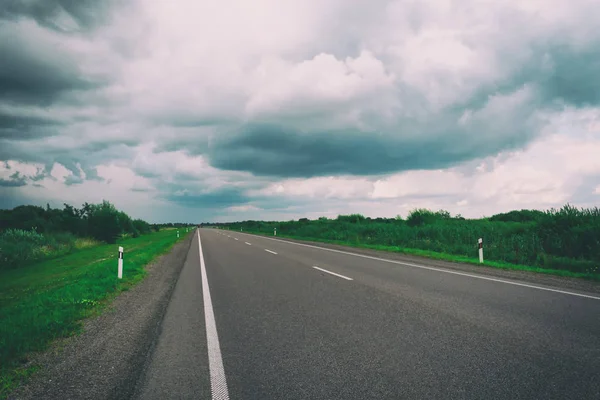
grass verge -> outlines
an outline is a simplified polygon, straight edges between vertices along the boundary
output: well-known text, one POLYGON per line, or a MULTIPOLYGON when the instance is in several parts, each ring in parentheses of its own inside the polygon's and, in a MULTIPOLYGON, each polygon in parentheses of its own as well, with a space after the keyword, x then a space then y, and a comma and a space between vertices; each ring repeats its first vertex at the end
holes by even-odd
POLYGON ((84 318, 98 314, 118 292, 130 289, 146 275, 145 266, 158 256, 168 252, 174 244, 186 237, 185 232, 178 240, 174 229, 167 229, 135 238, 128 238, 111 245, 84 246, 80 250, 62 257, 39 262, 19 269, 0 271, 0 399, 6 398, 11 391, 31 376, 38 368, 34 365, 26 365, 29 353, 45 350, 54 339, 70 336, 80 331, 84 318), (117 279, 117 246, 124 246, 124 266, 123 279, 117 279))
MULTIPOLYGON (((410 255, 414 255, 433 259, 470 264, 477 266, 492 267, 501 269, 526 271, 565 277, 579 278, 596 281, 600 281, 600 274, 594 273, 582 273, 565 270, 543 268, 489 260, 485 261, 484 264, 480 264, 478 258, 455 255, 444 253, 418 249, 406 248, 398 246, 391 246, 355 243, 349 242, 297 236, 281 234, 278 233, 277 237, 299 240, 309 241, 339 245, 357 248, 361 248, 392 252, 410 255)), ((273 236, 263 232, 245 231, 243 232, 269 237, 273 236)))

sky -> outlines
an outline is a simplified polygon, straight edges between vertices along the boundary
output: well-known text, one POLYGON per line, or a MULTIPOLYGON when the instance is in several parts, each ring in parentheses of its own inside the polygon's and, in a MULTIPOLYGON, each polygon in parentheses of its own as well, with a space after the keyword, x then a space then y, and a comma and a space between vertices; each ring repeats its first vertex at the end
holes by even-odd
POLYGON ((217 1, 191 0, 1 0, 0 17, 0 209, 24 204, 49 205, 96 203, 106 199, 133 216, 153 222, 196 222, 249 220, 286 220, 357 213, 373 217, 405 216, 414 208, 442 209, 474 219, 516 209, 547 209, 568 203, 585 208, 600 204, 600 29, 597 0, 227 0, 217 1))

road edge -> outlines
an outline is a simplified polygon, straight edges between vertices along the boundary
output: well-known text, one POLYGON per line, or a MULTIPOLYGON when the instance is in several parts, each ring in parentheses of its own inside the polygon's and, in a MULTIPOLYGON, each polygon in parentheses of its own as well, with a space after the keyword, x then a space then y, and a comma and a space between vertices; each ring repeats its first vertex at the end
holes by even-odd
POLYGON ((106 309, 100 314, 84 320, 81 334, 57 340, 48 350, 32 356, 30 364, 41 366, 40 370, 25 383, 8 395, 7 399, 70 398, 87 399, 128 399, 134 394, 134 390, 146 359, 154 347, 161 323, 185 262, 188 256, 194 235, 190 234, 186 239, 174 245, 169 252, 158 257, 146 266, 147 274, 144 279, 129 290, 121 293, 114 298, 106 309))
POLYGON ((295 239, 277 236, 277 237, 249 232, 234 232, 258 237, 311 246, 340 251, 395 261, 419 264, 457 271, 528 283, 547 286, 552 288, 569 289, 591 294, 600 294, 600 282, 580 278, 566 277, 520 270, 511 270, 487 266, 481 266, 458 262, 441 260, 427 257, 379 250, 306 240, 295 239))

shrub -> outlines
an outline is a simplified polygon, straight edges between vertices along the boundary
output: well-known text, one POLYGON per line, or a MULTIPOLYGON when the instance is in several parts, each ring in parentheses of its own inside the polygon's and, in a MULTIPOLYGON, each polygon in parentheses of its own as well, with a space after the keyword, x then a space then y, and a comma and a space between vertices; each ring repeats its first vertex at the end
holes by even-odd
POLYGON ((449 212, 442 210, 436 212, 425 209, 412 210, 405 221, 400 218, 384 218, 368 219, 360 215, 341 215, 334 219, 320 218, 314 221, 302 219, 298 221, 277 222, 249 221, 217 225, 245 231, 273 234, 273 228, 277 227, 278 234, 307 238, 382 245, 437 251, 450 254, 477 257, 477 238, 484 239, 485 259, 567 270, 575 272, 598 271, 600 264, 600 208, 581 209, 567 205, 558 210, 541 211, 531 210, 514 211, 481 219, 466 219, 459 215, 452 218, 449 212))
POLYGON ((31 230, 9 229, 0 234, 0 269, 6 269, 19 267, 31 262, 41 259, 67 253, 75 247, 75 237, 71 234, 67 233, 45 234, 41 234, 31 230))

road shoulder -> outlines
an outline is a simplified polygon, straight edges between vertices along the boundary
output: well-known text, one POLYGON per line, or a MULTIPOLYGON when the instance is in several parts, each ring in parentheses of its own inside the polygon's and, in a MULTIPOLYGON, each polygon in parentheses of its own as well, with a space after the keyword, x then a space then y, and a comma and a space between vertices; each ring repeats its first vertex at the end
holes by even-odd
POLYGON ((143 281, 131 289, 119 295, 101 315, 85 321, 81 335, 59 340, 47 351, 32 358, 31 363, 40 366, 40 371, 34 375, 30 381, 13 392, 8 399, 35 399, 44 398, 77 399, 122 399, 131 397, 140 373, 147 357, 151 355, 159 327, 185 261, 194 235, 190 235, 187 239, 175 245, 169 253, 160 257, 147 267, 148 274, 143 281))

